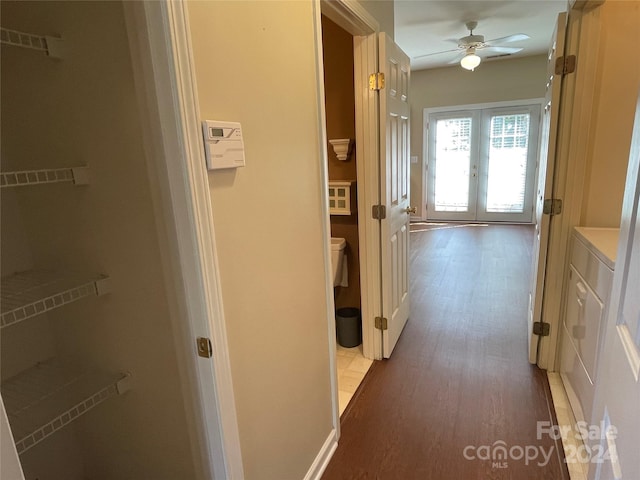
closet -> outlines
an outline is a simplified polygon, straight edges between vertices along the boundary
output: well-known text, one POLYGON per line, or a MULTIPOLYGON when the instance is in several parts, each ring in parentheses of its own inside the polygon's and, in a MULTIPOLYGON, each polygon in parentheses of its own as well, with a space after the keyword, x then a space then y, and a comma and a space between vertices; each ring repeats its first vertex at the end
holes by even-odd
POLYGON ((1 8, 1 246, 1 302, 0 361, 2 398, 26 480, 135 479, 196 479, 186 405, 162 264, 161 243, 158 234, 122 3, 113 1, 61 2, 2 1, 1 8))

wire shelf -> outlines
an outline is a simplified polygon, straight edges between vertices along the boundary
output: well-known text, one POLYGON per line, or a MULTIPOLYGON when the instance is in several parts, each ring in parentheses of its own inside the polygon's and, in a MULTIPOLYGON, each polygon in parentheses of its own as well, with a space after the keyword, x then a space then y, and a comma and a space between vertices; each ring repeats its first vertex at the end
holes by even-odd
POLYGON ((69 182, 73 182, 73 176, 72 169, 67 168, 61 169, 54 169, 27 171, 6 172, 0 173, 0 185, 2 188, 9 187, 33 185, 53 183, 69 182))
POLYGON ((0 328, 7 327, 91 295, 101 295, 108 292, 107 276, 102 275, 91 277, 79 274, 54 272, 50 271, 28 271, 11 275, 2 279, 0 290, 0 328))
POLYGON ((108 399, 129 390, 130 374, 109 375, 104 373, 81 371, 76 367, 52 359, 40 363, 2 384, 2 395, 18 453, 23 453, 108 399))
POLYGON ((47 52, 47 45, 45 37, 32 34, 4 28, 0 28, 0 37, 1 43, 16 46, 47 52))
POLYGON ((60 58, 61 39, 56 37, 48 36, 43 36, 0 27, 0 43, 13 46, 25 48, 33 50, 41 51, 52 57, 60 58))
POLYGON ((17 171, 5 172, 0 173, 0 188, 47 184, 69 182, 78 185, 83 185, 88 183, 88 167, 70 167, 69 168, 47 169, 17 171))

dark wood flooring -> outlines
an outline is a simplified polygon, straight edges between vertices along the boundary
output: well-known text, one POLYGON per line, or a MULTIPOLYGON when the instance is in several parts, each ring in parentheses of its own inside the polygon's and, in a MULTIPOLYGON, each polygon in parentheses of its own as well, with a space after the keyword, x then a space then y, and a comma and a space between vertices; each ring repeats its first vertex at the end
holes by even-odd
POLYGON ((418 480, 569 479, 560 444, 545 435, 537 439, 537 421, 553 422, 552 406, 546 374, 527 362, 526 319, 533 227, 512 225, 456 226, 423 229, 417 225, 411 235, 411 315, 391 358, 375 363, 342 417, 339 445, 322 478, 326 480, 343 479, 418 480), (499 445, 509 449, 506 460, 499 460, 499 445), (529 461, 518 457, 525 451, 533 458, 535 449, 538 457, 529 461), (548 463, 542 458, 541 447, 549 457, 548 463))

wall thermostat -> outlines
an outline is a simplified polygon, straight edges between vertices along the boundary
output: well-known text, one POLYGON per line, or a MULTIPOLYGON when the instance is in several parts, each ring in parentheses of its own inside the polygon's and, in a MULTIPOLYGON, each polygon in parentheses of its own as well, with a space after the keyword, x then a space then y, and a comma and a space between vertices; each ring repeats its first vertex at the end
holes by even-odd
POLYGON ((244 145, 240 122, 227 122, 206 120, 202 122, 202 126, 206 157, 207 168, 210 170, 232 168, 245 166, 244 145))

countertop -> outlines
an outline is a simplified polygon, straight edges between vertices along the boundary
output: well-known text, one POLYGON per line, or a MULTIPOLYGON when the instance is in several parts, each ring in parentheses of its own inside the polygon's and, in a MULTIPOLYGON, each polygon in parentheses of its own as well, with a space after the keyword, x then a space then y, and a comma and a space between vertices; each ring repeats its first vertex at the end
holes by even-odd
POLYGON ((617 252, 619 233, 619 228, 576 227, 575 231, 578 237, 591 248, 598 257, 613 270, 615 266, 617 252))

